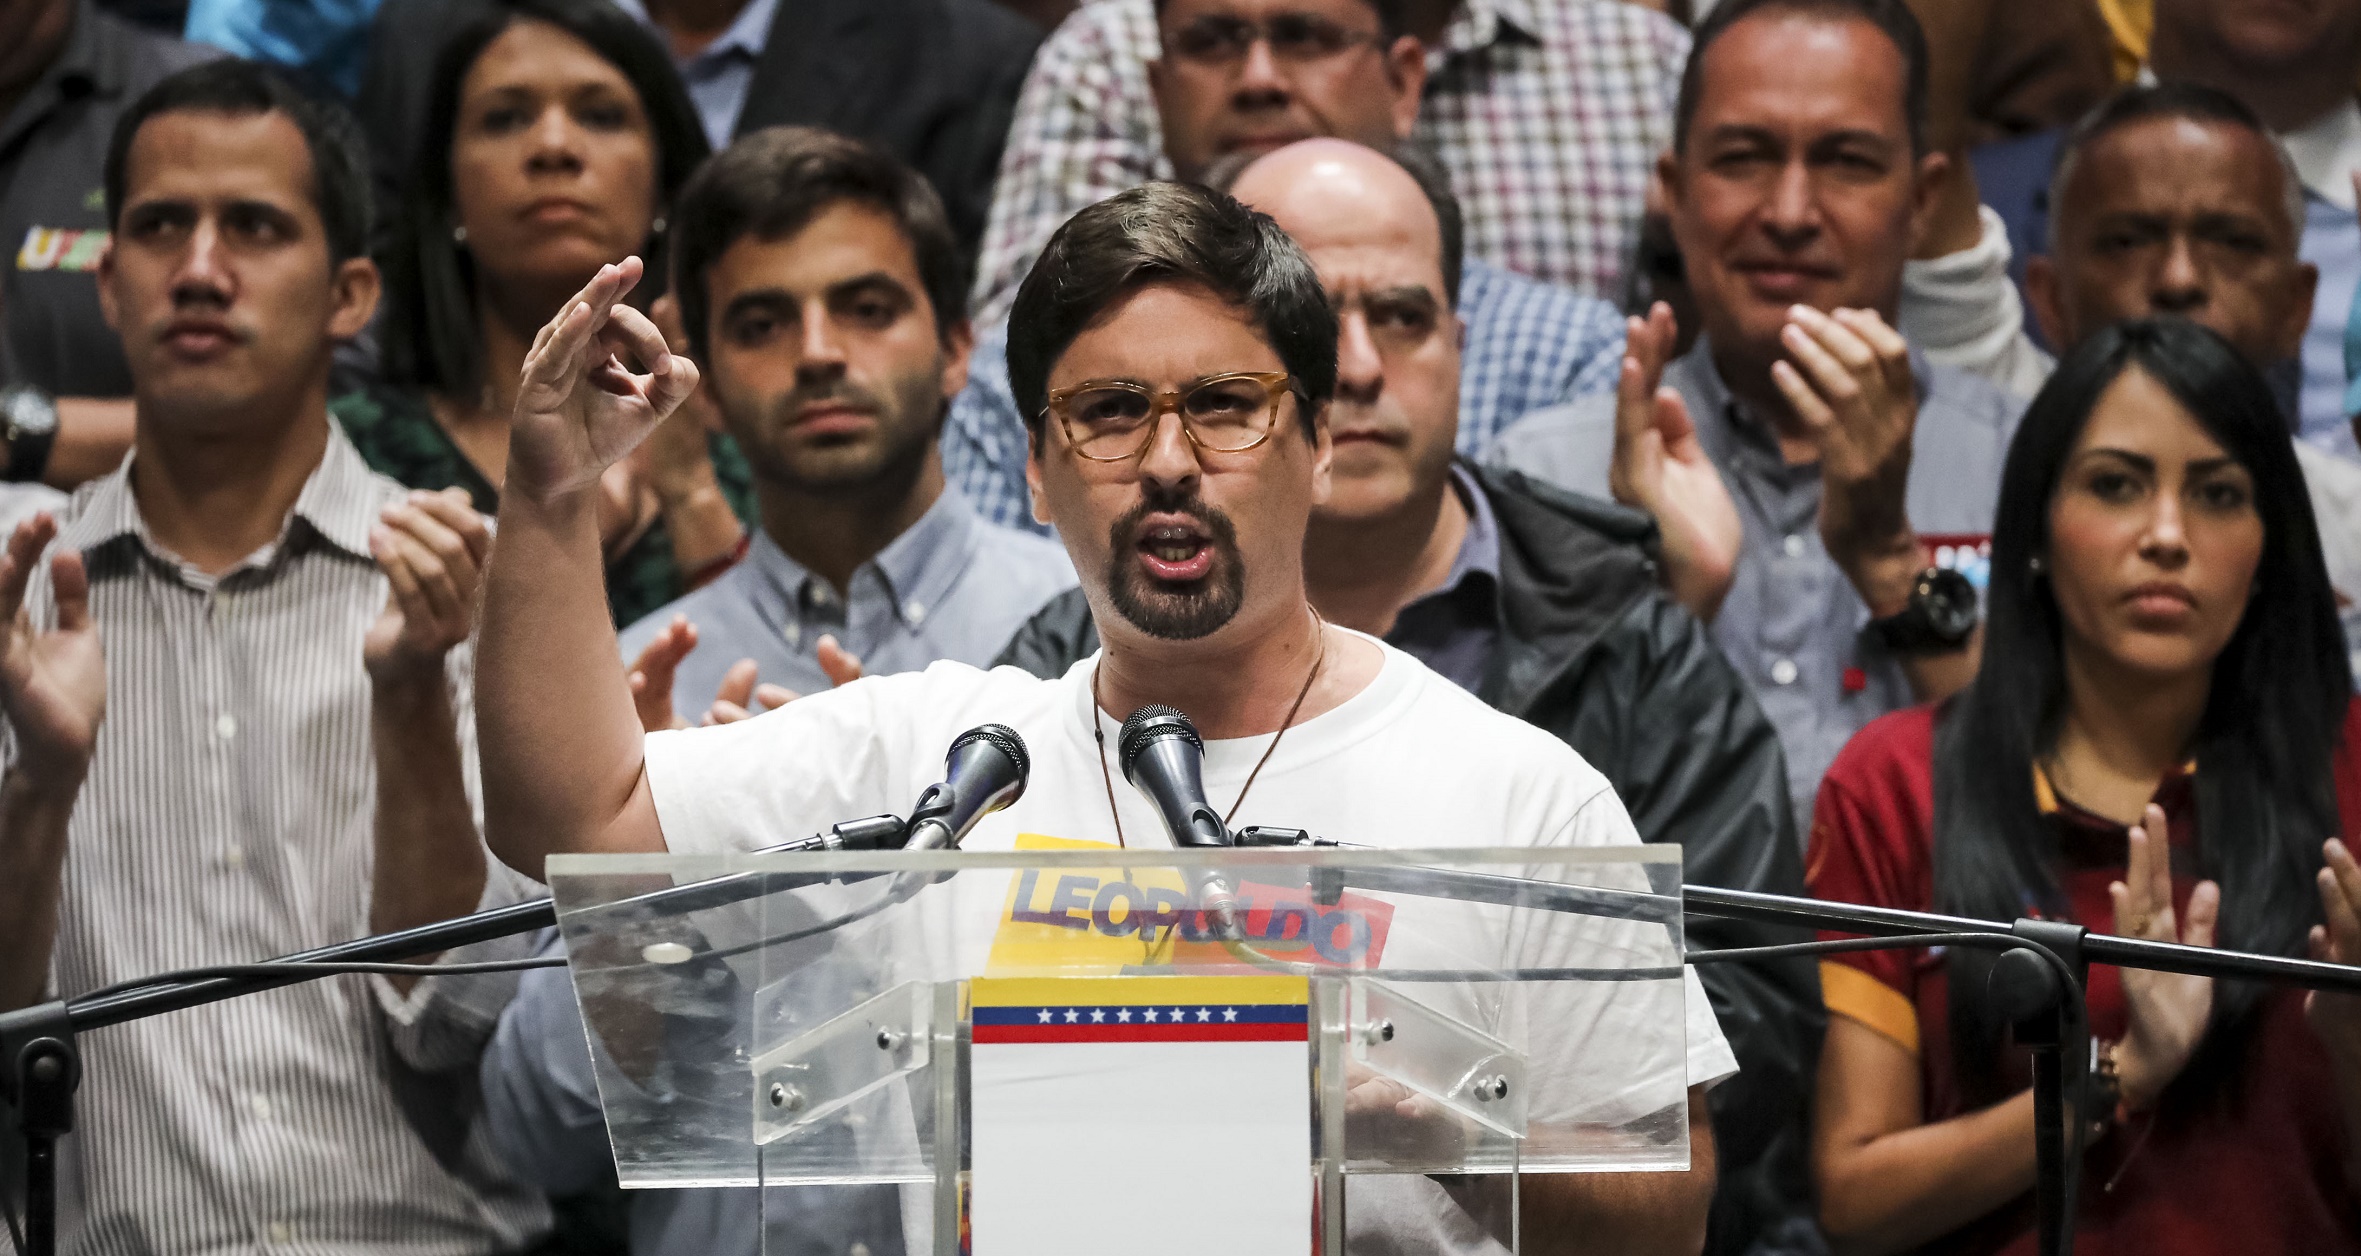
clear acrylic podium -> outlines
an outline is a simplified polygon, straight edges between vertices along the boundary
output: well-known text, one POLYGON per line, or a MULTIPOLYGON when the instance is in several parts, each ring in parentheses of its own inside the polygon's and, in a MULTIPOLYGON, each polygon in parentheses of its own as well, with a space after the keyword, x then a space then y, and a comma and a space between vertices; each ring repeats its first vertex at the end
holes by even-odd
POLYGON ((548 865, 621 1182, 628 1188, 760 1187, 768 1252, 799 1250, 774 1235, 780 1207, 830 1234, 807 1249, 926 1256, 1196 1251, 1216 1232, 1236 1256, 1348 1252, 1362 1230, 1384 1230, 1396 1251, 1520 1250, 1521 1176, 1687 1168, 1686 1046, 1678 848, 1376 850, 1319 848, 1133 851, 1023 838, 1014 852, 830 852, 723 857, 557 856, 548 865))

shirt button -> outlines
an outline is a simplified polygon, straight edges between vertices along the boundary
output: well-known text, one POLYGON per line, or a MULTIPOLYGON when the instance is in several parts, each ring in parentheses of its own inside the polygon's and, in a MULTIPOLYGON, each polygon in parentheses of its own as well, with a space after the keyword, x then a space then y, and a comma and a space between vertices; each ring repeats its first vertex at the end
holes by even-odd
POLYGON ((230 869, 242 869, 245 864, 245 857, 241 846, 233 844, 226 847, 219 860, 223 866, 230 869))
POLYGON ((238 721, 233 714, 225 712, 218 715, 214 723, 214 729, 218 738, 226 741, 234 738, 238 730, 238 721))
POLYGON ((249 1103, 250 1110, 256 1119, 267 1122, 272 1119, 274 1109, 269 1099, 262 1095, 251 1096, 249 1103))
POLYGON ((1791 558, 1803 557, 1806 546, 1803 536, 1791 534, 1783 539, 1782 546, 1784 553, 1791 558))
POLYGON ((1775 684, 1785 686, 1794 683, 1798 675, 1798 667, 1792 659, 1780 658, 1773 663, 1770 669, 1770 677, 1775 684))
POLYGON ((267 1238, 270 1243, 280 1245, 290 1244, 293 1239, 293 1227, 287 1221, 272 1221, 267 1228, 267 1238))
POLYGON ((905 605, 906 615, 913 625, 921 623, 927 612, 926 606, 918 602, 912 601, 905 605))

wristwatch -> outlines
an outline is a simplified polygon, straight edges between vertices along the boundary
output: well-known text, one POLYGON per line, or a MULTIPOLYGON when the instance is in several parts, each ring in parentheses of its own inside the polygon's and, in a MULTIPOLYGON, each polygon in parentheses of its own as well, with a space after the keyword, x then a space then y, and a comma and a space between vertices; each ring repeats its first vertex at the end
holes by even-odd
POLYGON ((1963 648, 1980 620, 1976 589, 1966 577, 1953 569, 1929 566, 1915 577, 1906 607, 1898 613, 1871 622, 1870 628, 1890 652, 1909 655, 1940 654, 1963 648))
POLYGON ((0 480, 13 483, 33 482, 42 479, 57 432, 58 416, 56 404, 47 392, 30 385, 11 385, 0 389, 0 443, 4 443, 6 454, 4 468, 0 468, 0 480))

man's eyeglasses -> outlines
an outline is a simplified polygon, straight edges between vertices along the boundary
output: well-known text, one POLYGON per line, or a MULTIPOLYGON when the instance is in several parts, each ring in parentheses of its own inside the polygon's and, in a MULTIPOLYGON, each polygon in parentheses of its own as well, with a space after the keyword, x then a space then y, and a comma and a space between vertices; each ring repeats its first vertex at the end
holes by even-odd
POLYGON ((1225 453, 1244 452, 1262 444, 1275 428, 1281 400, 1291 392, 1303 400, 1303 390, 1285 372, 1237 372, 1206 377, 1177 388, 1157 389, 1126 381, 1090 381, 1050 392, 1045 412, 1060 421, 1070 447, 1085 460, 1116 463, 1139 456, 1149 445, 1164 413, 1178 413, 1186 437, 1200 449, 1225 453))
POLYGON ((1256 42, 1267 42, 1272 56, 1282 62, 1303 63, 1331 58, 1363 45, 1379 43, 1380 33, 1352 29, 1310 13, 1282 13, 1260 23, 1233 17, 1207 16, 1178 29, 1164 38, 1168 52, 1182 59, 1209 67, 1227 67, 1242 61, 1256 42))

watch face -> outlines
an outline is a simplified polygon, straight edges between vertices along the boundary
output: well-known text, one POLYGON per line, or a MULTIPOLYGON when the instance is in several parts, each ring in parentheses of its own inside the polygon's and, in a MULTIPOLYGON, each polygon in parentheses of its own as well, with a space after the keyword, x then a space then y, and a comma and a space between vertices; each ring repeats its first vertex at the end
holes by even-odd
POLYGON ((1946 641, 1963 641, 1974 631, 1978 618, 1978 601, 1974 585, 1962 573, 1946 568, 1932 568, 1921 576, 1915 600, 1924 609, 1925 621, 1932 631, 1946 641))

